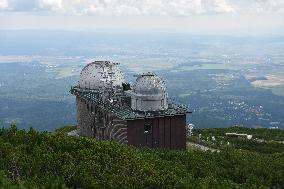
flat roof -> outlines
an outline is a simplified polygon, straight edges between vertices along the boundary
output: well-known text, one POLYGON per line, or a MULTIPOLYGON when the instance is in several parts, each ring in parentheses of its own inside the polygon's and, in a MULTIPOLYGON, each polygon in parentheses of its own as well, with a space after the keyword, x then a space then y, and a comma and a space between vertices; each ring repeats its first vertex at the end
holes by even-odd
POLYGON ((70 93, 83 99, 93 104, 95 104, 101 109, 105 111, 109 112, 113 114, 117 117, 124 120, 129 120, 142 119, 149 118, 162 117, 180 115, 184 115, 188 113, 192 113, 193 112, 189 111, 187 107, 183 105, 174 104, 174 103, 169 104, 169 108, 167 110, 159 111, 150 111, 144 112, 136 111, 132 110, 129 106, 115 104, 107 100, 101 100, 100 95, 97 91, 93 90, 78 88, 80 87, 74 86, 76 87, 71 87, 70 93))

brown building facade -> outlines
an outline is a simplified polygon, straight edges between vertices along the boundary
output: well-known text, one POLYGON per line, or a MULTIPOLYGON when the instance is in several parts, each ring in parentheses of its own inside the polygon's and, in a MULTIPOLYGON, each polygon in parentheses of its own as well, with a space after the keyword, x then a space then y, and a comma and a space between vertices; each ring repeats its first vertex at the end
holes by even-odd
POLYGON ((173 149, 181 150, 186 148, 186 112, 176 112, 176 114, 160 114, 153 116, 129 117, 124 118, 118 115, 120 110, 115 110, 118 111, 113 114, 114 110, 107 111, 105 107, 106 105, 99 104, 90 97, 88 92, 81 92, 77 89, 72 88, 71 93, 77 96, 77 127, 80 136, 93 137, 100 140, 111 140, 122 144, 126 144, 138 147, 173 149))
POLYGON ((131 120, 127 121, 127 134, 128 144, 139 147, 144 146, 151 148, 179 149, 186 149, 186 115, 176 115, 174 116, 170 116, 150 118, 143 119, 131 120))

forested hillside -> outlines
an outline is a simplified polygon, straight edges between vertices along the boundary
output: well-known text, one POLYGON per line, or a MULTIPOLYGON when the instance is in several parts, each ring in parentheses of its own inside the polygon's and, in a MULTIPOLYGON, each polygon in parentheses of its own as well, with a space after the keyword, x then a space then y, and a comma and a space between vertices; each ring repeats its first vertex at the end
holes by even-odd
POLYGON ((97 141, 94 139, 67 137, 62 130, 55 133, 40 132, 30 129, 29 131, 19 130, 13 125, 10 129, 0 129, 0 188, 284 188, 284 152, 278 153, 266 154, 227 148, 218 153, 195 151, 170 151, 143 149, 126 146, 107 141, 97 141))

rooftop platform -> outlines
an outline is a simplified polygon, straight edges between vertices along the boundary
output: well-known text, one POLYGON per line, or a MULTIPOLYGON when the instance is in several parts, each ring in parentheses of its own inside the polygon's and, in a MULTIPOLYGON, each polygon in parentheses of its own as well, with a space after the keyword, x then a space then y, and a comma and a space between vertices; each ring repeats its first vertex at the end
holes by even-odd
POLYGON ((174 103, 169 104, 169 108, 167 110, 161 111, 150 111, 144 112, 136 111, 132 110, 129 106, 116 104, 108 100, 102 100, 102 99, 99 92, 95 90, 85 89, 80 88, 77 86, 73 86, 75 87, 71 87, 70 93, 83 99, 92 104, 96 104, 101 109, 105 111, 109 112, 113 114, 117 117, 124 120, 128 120, 143 119, 148 118, 163 117, 167 116, 184 115, 190 113, 192 113, 188 108, 187 106, 183 105, 174 104, 174 103))

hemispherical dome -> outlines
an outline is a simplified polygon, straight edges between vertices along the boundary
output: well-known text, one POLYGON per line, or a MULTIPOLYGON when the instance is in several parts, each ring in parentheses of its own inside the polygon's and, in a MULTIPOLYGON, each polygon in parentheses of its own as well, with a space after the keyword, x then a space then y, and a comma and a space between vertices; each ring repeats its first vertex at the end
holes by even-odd
POLYGON ((146 73, 138 76, 136 81, 133 87, 133 91, 127 92, 131 97, 131 107, 133 110, 142 111, 159 111, 166 110, 168 107, 167 98, 167 94, 165 82, 159 77, 155 74, 151 73, 146 73))
POLYGON ((121 86, 124 81, 124 79, 123 75, 117 66, 119 64, 107 61, 96 61, 91 63, 90 63, 83 68, 80 75, 79 86, 80 88, 95 89, 99 89, 108 87, 113 86, 121 86))
POLYGON ((150 73, 149 72, 144 74, 139 75, 133 87, 133 91, 138 94, 145 95, 163 95, 166 91, 166 86, 164 81, 159 77, 156 74, 150 73))

